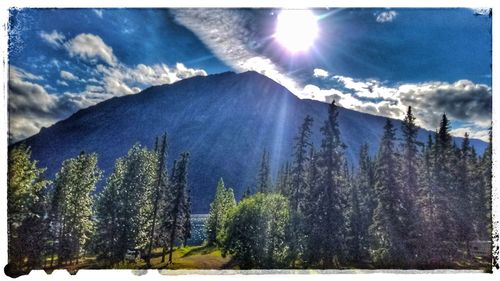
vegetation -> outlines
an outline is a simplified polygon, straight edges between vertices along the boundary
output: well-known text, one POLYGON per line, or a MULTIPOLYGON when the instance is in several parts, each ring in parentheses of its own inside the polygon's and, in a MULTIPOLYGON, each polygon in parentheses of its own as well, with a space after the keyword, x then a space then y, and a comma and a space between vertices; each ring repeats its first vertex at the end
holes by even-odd
POLYGON ((247 187, 243 197, 237 202, 233 191, 220 178, 205 226, 206 244, 195 247, 186 246, 192 231, 190 189, 188 183, 189 152, 182 153, 167 172, 167 135, 157 138, 153 150, 136 143, 123 158, 116 159, 114 170, 98 195, 93 194, 100 177, 97 154, 84 152, 64 162, 53 183, 43 177, 43 171, 31 157, 30 149, 20 145, 9 150, 8 184, 9 274, 14 275, 36 268, 242 268, 430 268, 491 267, 490 260, 478 259, 471 251, 471 241, 491 241, 491 142, 483 155, 477 155, 467 135, 459 146, 451 140, 449 119, 443 114, 438 132, 429 136, 426 144, 418 143, 416 120, 410 106, 399 133, 388 118, 384 127, 384 132, 376 155, 370 155, 368 144, 361 147, 356 169, 347 163, 338 120, 338 111, 334 101, 329 108, 328 118, 321 127, 322 139, 319 147, 315 147, 311 140, 313 121, 308 115, 299 127, 290 160, 283 164, 274 182, 270 161, 271 155, 264 149, 254 186, 247 187))

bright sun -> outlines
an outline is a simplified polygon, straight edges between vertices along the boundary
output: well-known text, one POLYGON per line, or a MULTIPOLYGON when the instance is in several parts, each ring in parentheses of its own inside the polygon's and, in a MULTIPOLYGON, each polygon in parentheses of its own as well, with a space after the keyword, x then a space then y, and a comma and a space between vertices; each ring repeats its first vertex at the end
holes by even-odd
POLYGON ((317 17, 309 10, 282 10, 278 16, 276 28, 274 36, 276 40, 291 52, 294 53, 308 50, 311 47, 318 35, 317 17))

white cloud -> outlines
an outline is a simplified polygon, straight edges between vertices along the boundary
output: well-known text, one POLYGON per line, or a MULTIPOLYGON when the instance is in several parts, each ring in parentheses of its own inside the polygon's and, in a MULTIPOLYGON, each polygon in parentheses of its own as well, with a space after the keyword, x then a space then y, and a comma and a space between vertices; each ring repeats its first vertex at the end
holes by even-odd
POLYGON ((460 80, 453 83, 441 82, 430 82, 413 84, 409 83, 392 86, 388 86, 374 79, 360 80, 342 76, 332 76, 329 78, 339 83, 349 93, 345 93, 337 89, 322 89, 313 85, 307 85, 303 91, 314 99, 328 102, 334 98, 342 107, 381 116, 403 120, 408 106, 412 106, 413 111, 417 118, 417 125, 429 130, 435 130, 439 125, 441 114, 446 113, 451 120, 460 121, 462 126, 451 131, 454 136, 463 136, 464 131, 469 131, 471 137, 487 140, 487 134, 491 119, 491 88, 485 85, 477 84, 467 80, 460 80))
POLYGON ((324 78, 329 76, 329 75, 328 71, 322 69, 316 68, 315 68, 313 72, 313 76, 319 78, 324 78))
POLYGON ((78 35, 64 44, 69 53, 71 57, 77 56, 81 58, 86 60, 95 61, 99 59, 105 62, 109 65, 114 66, 117 62, 117 58, 113 55, 113 50, 110 46, 106 45, 104 41, 99 36, 91 34, 83 33, 78 35))
POLYGON ((38 75, 35 75, 24 70, 20 68, 14 66, 10 66, 9 69, 9 79, 20 80, 43 80, 43 77, 38 75))
POLYGON ((375 15, 376 17, 376 21, 379 23, 391 22, 396 18, 397 14, 395 11, 385 11, 375 15))
POLYGON ((196 34, 205 45, 220 59, 237 71, 255 71, 265 75, 282 85, 298 96, 302 95, 302 90, 294 80, 283 73, 282 69, 268 58, 263 56, 252 50, 252 46, 257 44, 251 31, 246 27, 252 23, 252 17, 246 15, 246 11, 237 11, 229 9, 175 9, 173 11, 175 20, 180 24, 186 27, 196 34))
POLYGON ((42 30, 39 34, 41 38, 52 46, 56 48, 57 48, 61 47, 64 42, 65 38, 65 36, 61 33, 60 33, 55 30, 54 30, 50 33, 43 31, 42 30))
POLYGON ((69 87, 67 86, 69 86, 67 82, 60 80, 56 80, 56 84, 63 86, 69 87))
POLYGON ((103 18, 103 10, 101 9, 93 9, 93 11, 99 18, 103 18))
POLYGON ((60 77, 63 79, 68 80, 78 80, 78 77, 77 77, 73 74, 70 72, 62 70, 60 73, 60 77))

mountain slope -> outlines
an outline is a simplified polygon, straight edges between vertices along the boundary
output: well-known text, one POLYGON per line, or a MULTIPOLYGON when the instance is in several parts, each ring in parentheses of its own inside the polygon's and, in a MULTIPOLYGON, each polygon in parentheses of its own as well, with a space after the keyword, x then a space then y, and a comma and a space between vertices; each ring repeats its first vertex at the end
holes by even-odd
MULTIPOLYGON (((186 79, 173 84, 151 87, 138 94, 111 99, 83 110, 23 141, 32 148, 32 154, 39 164, 48 168, 47 175, 53 177, 64 159, 78 155, 82 151, 99 153, 99 165, 108 176, 112 171, 115 159, 125 155, 130 147, 137 142, 152 147, 155 137, 166 131, 169 137, 169 163, 185 149, 191 152, 189 185, 192 189, 194 213, 206 213, 213 196, 218 178, 223 177, 226 185, 234 188, 237 197, 241 196, 247 186, 254 183, 257 169, 263 149, 270 151, 272 169, 275 173, 280 165, 289 159, 294 136, 307 113, 314 118, 313 142, 318 148, 321 138, 319 130, 327 116, 328 105, 317 101, 299 99, 285 88, 268 78, 255 72, 236 73, 229 72, 220 74, 186 79)), ((375 153, 381 136, 385 118, 339 108, 340 129, 344 143, 348 145, 347 154, 349 160, 355 165, 360 145, 365 142, 369 144, 371 152, 375 153)), ((473 144, 481 154, 486 143, 474 140, 473 144)), ((425 141, 429 132, 421 130, 418 139, 425 141)), ((400 129, 400 121, 395 121, 396 128, 400 129)))

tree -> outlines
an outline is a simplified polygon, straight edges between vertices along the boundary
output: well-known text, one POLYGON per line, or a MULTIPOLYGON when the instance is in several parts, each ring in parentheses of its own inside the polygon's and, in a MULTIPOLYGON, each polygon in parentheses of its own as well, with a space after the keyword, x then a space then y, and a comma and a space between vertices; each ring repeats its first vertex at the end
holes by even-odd
POLYGON ((320 129, 323 135, 321 145, 320 158, 318 159, 319 175, 320 179, 318 192, 314 195, 318 197, 318 201, 315 207, 315 217, 317 230, 313 231, 320 237, 315 237, 310 239, 317 241, 322 241, 316 248, 321 258, 322 267, 327 268, 338 267, 341 260, 344 256, 345 250, 345 242, 344 238, 345 230, 345 223, 342 211, 346 203, 344 196, 346 179, 343 176, 343 170, 345 159, 344 155, 345 145, 341 142, 338 120, 338 110, 334 100, 329 107, 328 118, 320 129))
MULTIPOLYGON (((180 159, 175 161, 170 181, 171 182, 170 189, 172 196, 172 200, 167 209, 163 211, 163 215, 167 216, 164 222, 163 227, 167 235, 165 243, 169 248, 169 258, 168 262, 172 264, 172 257, 174 244, 177 238, 185 236, 186 234, 184 230, 185 224, 185 217, 190 215, 186 213, 187 209, 183 207, 185 201, 186 191, 188 187, 187 178, 189 155, 189 153, 185 152, 180 154, 180 159)), ((162 262, 164 261, 165 255, 163 255, 162 262)))
POLYGON ((456 195, 457 201, 455 207, 455 211, 458 223, 458 240, 466 244, 467 254, 470 254, 469 242, 474 239, 475 235, 474 234, 473 213, 474 209, 473 204, 473 196, 472 189, 475 185, 474 180, 473 173, 476 167, 475 156, 471 147, 468 133, 465 133, 461 149, 458 153, 459 158, 457 176, 457 186, 456 195))
POLYGON ((291 190, 290 197, 291 211, 301 213, 303 206, 302 202, 306 191, 306 173, 307 165, 309 160, 308 156, 309 150, 312 147, 311 138, 312 131, 311 130, 313 118, 308 115, 304 119, 303 123, 299 129, 299 133, 295 138, 295 143, 293 153, 294 160, 291 173, 292 177, 291 182, 291 190))
POLYGON ((128 151, 126 156, 116 161, 113 174, 109 177, 98 204, 97 223, 100 227, 97 235, 101 245, 97 248, 99 256, 105 257, 110 256, 111 262, 123 260, 128 250, 140 250, 146 254, 152 224, 153 208, 153 193, 157 183, 158 159, 157 153, 137 144, 128 151), (105 240, 111 235, 113 240, 105 240))
POLYGON ((290 196, 291 188, 291 171, 289 162, 284 163, 286 164, 279 170, 278 177, 276 185, 276 191, 281 194, 287 197, 290 196))
POLYGON ((227 236, 224 242, 223 249, 223 255, 231 254, 238 263, 241 269, 272 268, 281 268, 287 264, 288 249, 285 238, 285 233, 289 219, 289 204, 287 198, 282 195, 274 193, 258 193, 241 200, 229 217, 227 228, 227 236))
POLYGON ((370 231, 372 238, 371 253, 373 262, 381 266, 400 266, 408 260, 404 239, 405 224, 402 220, 402 202, 400 192, 401 188, 398 181, 399 177, 395 147, 395 131, 391 121, 388 118, 384 127, 384 132, 379 149, 375 174, 375 188, 377 199, 377 206, 374 211, 373 216, 373 222, 370 227, 370 231))
POLYGON ((120 247, 119 241, 121 233, 125 231, 122 224, 125 218, 119 217, 122 213, 122 204, 124 203, 121 199, 121 188, 123 184, 124 175, 126 171, 126 166, 125 159, 118 159, 115 163, 114 171, 108 178, 106 184, 101 192, 97 197, 96 202, 96 233, 93 245, 99 261, 104 261, 110 265, 123 259, 124 252, 120 247))
POLYGON ((435 198, 435 234, 440 243, 436 250, 437 258, 442 262, 448 263, 453 257, 458 247, 456 244, 457 238, 457 223, 455 213, 455 208, 457 207, 456 188, 455 164, 457 163, 450 133, 450 125, 448 120, 446 114, 443 114, 439 129, 436 135, 434 154, 434 162, 433 171, 435 178, 433 190, 435 198))
POLYGON ((151 267, 151 263, 150 263, 153 244, 156 238, 155 233, 155 229, 160 206, 165 198, 164 193, 162 193, 162 186, 164 187, 168 185, 167 178, 168 180, 166 169, 167 145, 167 137, 166 133, 162 136, 161 144, 157 137, 155 147, 155 152, 157 153, 158 161, 158 165, 156 174, 157 180, 156 178, 155 188, 153 192, 153 196, 152 200, 153 204, 153 209, 151 229, 149 236, 149 242, 147 256, 146 261, 147 267, 151 267))
POLYGON ((414 250, 419 246, 417 245, 418 231, 416 217, 417 210, 415 204, 418 191, 418 173, 419 169, 418 165, 419 155, 418 156, 417 138, 418 128, 415 123, 415 118, 413 115, 411 106, 409 106, 405 117, 401 125, 401 129, 403 134, 403 153, 401 159, 401 197, 403 209, 402 218, 407 230, 403 232, 404 236, 403 239, 409 252, 409 256, 413 259, 415 256, 414 250))
POLYGON ((270 153, 265 150, 264 149, 261 161, 257 179, 257 192, 268 193, 266 192, 271 192, 272 188, 271 180, 271 176, 270 163, 269 154, 270 153))
POLYGON ((68 260, 71 264, 76 258, 76 263, 79 263, 79 258, 85 251, 87 244, 90 240, 94 230, 93 213, 93 200, 92 195, 96 184, 100 179, 102 172, 97 166, 97 153, 88 154, 83 152, 79 156, 64 161, 60 171, 56 174, 55 183, 55 194, 54 198, 58 203, 54 204, 57 208, 53 217, 58 220, 53 223, 58 225, 59 231, 57 238, 58 246, 58 263, 68 260))
POLYGON ((367 260, 369 256, 370 241, 369 228, 372 223, 373 212, 377 202, 374 187, 375 183, 374 174, 374 164, 369 154, 368 148, 368 144, 363 144, 360 149, 358 169, 359 169, 356 177, 352 180, 351 195, 350 194, 352 212, 350 220, 350 236, 355 238, 354 241, 355 246, 351 248, 351 257, 356 261, 367 260))
POLYGON ((214 199, 210 205, 210 210, 209 215, 206 226, 207 241, 209 245, 216 245, 221 247, 225 238, 225 233, 229 215, 232 210, 236 205, 236 203, 233 191, 231 188, 226 188, 222 178, 220 178, 217 186, 215 195, 214 199))
POLYGON ((491 241, 492 233, 492 182, 492 129, 490 126, 489 137, 489 143, 483 155, 479 160, 477 169, 476 170, 478 181, 475 192, 477 193, 475 205, 475 217, 477 220, 477 225, 476 229, 479 239, 484 240, 491 241))
POLYGON ((43 251, 47 237, 46 233, 47 231, 45 216, 47 199, 45 195, 46 188, 51 182, 44 179, 43 174, 46 169, 37 167, 37 161, 31 159, 31 149, 21 144, 9 150, 8 157, 7 202, 8 215, 7 219, 8 223, 8 254, 9 264, 14 271, 20 270, 25 266, 29 270, 39 265, 43 255, 43 251))

